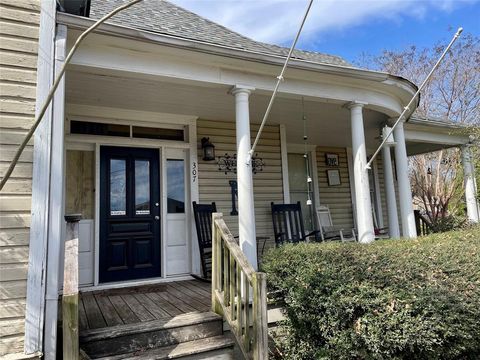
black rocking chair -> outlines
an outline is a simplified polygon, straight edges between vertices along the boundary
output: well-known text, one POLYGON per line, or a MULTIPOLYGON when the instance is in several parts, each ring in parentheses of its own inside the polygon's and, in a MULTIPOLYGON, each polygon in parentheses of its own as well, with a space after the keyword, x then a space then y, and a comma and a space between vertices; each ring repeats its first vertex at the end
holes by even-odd
POLYGON ((210 280, 212 271, 212 214, 217 211, 215 202, 208 204, 197 204, 194 200, 193 204, 193 208, 197 234, 200 255, 203 277, 204 280, 210 280))
POLYGON ((288 242, 295 243, 307 240, 308 237, 315 236, 316 240, 320 232, 316 230, 309 233, 305 232, 303 219, 300 202, 293 204, 274 204, 272 201, 271 208, 273 224, 275 240, 277 246, 288 242))

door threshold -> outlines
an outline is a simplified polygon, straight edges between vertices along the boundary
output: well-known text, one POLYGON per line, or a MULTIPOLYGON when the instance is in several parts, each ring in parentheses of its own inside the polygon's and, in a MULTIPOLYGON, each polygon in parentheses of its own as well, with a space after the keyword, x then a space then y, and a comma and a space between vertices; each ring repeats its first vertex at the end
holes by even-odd
POLYGON ((193 280, 194 278, 189 275, 182 275, 184 276, 179 276, 163 278, 157 278, 138 280, 124 281, 120 282, 102 283, 96 285, 79 288, 79 292, 85 292, 103 290, 131 287, 146 285, 150 285, 180 281, 193 280))

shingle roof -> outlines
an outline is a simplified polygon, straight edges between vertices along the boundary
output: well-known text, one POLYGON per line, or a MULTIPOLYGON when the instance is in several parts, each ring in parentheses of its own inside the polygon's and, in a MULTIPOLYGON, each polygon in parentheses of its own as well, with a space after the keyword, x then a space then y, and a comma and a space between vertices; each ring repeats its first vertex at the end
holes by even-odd
MULTIPOLYGON (((217 45, 227 46, 233 48, 267 54, 286 56, 290 49, 256 41, 242 35, 171 3, 164 0, 145 0, 114 16, 109 22, 118 25, 183 38, 195 40, 217 45)), ((326 64, 350 66, 345 60, 337 56, 308 51, 294 50, 293 58, 326 64)), ((90 17, 94 19, 98 19, 127 1, 123 0, 91 0, 90 17)))

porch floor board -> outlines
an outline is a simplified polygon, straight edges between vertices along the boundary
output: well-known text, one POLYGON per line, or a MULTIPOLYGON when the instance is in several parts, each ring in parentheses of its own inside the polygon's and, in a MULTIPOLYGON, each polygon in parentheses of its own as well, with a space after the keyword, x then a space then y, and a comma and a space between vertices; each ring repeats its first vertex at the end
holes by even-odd
POLYGON ((182 281, 117 289, 84 292, 80 294, 79 305, 79 319, 80 331, 102 328, 125 324, 131 324, 155 320, 169 319, 181 314, 191 313, 206 312, 210 310, 211 289, 210 284, 196 280, 182 281))

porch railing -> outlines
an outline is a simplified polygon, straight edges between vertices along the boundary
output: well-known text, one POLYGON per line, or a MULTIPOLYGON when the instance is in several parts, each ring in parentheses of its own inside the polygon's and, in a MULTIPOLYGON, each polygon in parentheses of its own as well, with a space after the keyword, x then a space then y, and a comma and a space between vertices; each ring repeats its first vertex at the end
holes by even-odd
POLYGON ((432 231, 432 226, 430 222, 425 216, 421 214, 420 210, 414 210, 415 221, 416 227, 417 236, 425 236, 431 233, 432 231))
POLYGON ((255 271, 236 242, 224 221, 222 213, 214 213, 212 221, 212 310, 224 317, 228 323, 246 359, 268 359, 268 333, 267 310, 266 274, 255 271))

